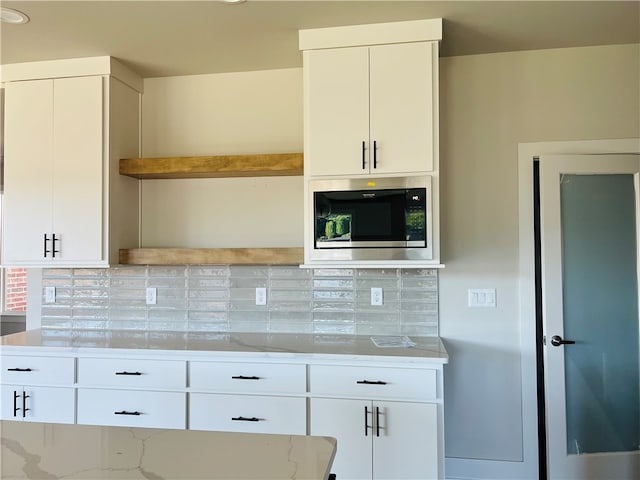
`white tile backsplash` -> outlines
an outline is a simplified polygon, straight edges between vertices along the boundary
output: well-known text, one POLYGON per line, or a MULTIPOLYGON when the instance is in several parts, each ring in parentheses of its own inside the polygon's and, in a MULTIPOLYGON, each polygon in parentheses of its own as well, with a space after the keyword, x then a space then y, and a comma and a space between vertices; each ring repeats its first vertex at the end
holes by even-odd
POLYGON ((174 331, 216 333, 236 331, 248 332, 313 333, 344 335, 369 334, 438 335, 438 278, 436 269, 343 269, 337 268, 309 269, 275 266, 117 266, 107 269, 66 269, 52 268, 43 270, 43 301, 45 286, 56 286, 56 303, 42 305, 42 328, 59 331, 108 329, 128 333, 174 331), (384 303, 380 306, 370 305, 370 290, 373 286, 383 288, 384 303), (267 305, 255 305, 255 291, 257 287, 267 287, 267 305), (146 287, 157 287, 157 305, 147 305, 145 299, 146 287))

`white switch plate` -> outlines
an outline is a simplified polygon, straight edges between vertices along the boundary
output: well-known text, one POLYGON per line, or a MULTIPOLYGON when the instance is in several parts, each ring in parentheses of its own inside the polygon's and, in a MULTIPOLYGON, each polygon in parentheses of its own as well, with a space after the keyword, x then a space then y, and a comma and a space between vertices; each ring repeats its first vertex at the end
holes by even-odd
POLYGON ((146 304, 149 305, 153 305, 157 304, 157 289, 154 287, 148 287, 146 290, 146 304))
POLYGON ((266 305, 267 301, 267 297, 266 288, 262 287, 257 287, 255 293, 255 301, 256 305, 266 305))
POLYGON ((55 287, 51 286, 47 287, 45 287, 45 303, 55 303, 56 297, 56 292, 55 287))
POLYGON ((496 288, 490 288, 488 289, 468 289, 468 307, 496 307, 496 288))
POLYGON ((383 289, 379 287, 372 287, 371 290, 371 305, 376 306, 382 306, 383 304, 383 289))

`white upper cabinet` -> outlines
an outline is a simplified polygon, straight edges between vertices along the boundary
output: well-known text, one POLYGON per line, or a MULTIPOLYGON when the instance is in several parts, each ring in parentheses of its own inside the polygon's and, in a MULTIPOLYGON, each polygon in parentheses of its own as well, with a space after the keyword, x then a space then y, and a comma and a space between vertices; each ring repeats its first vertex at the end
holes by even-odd
POLYGON ((62 78, 39 78, 36 68, 26 74, 36 78, 12 78, 5 83, 5 145, 3 227, 3 265, 23 266, 105 266, 112 262, 117 263, 117 248, 137 246, 137 182, 132 179, 122 179, 111 173, 120 156, 138 154, 139 92, 109 75, 70 76, 62 78), (123 236, 123 228, 130 233, 123 236))
POLYGON ((371 173, 410 173, 434 170, 433 113, 433 58, 437 56, 437 42, 421 42, 419 43, 384 45, 370 48, 370 115, 369 119, 370 137, 370 150, 372 158, 369 162, 371 173))
POLYGON ((305 140, 305 176, 339 176, 413 174, 437 171, 438 147, 437 143, 438 47, 437 39, 441 36, 440 22, 425 21, 300 31, 300 48, 304 50, 305 140), (388 29, 380 30, 380 25, 387 25, 388 29), (372 27, 374 31, 368 33, 367 27, 372 27))
POLYGON ((103 77, 79 77, 7 83, 6 89, 7 113, 4 215, 4 263, 11 264, 63 261, 102 261, 103 103, 103 77))
POLYGON ((305 109, 305 171, 309 170, 311 175, 331 175, 342 174, 349 175, 369 173, 369 48, 354 48, 304 51, 305 109))

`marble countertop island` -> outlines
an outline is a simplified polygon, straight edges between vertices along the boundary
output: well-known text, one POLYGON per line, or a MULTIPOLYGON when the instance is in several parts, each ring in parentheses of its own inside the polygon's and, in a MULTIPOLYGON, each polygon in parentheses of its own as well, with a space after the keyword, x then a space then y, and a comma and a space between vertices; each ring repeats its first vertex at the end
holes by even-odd
POLYGON ((238 333, 234 332, 210 333, 165 332, 155 331, 62 331, 37 329, 0 337, 0 351, 9 354, 15 349, 25 354, 31 349, 38 354, 59 354, 64 351, 79 354, 93 354, 120 349, 131 355, 142 351, 146 356, 156 354, 165 358, 187 354, 191 357, 208 356, 215 352, 217 357, 288 359, 303 362, 309 360, 333 361, 383 359, 388 363, 412 364, 433 363, 448 364, 448 355, 439 337, 381 337, 362 335, 343 335, 264 333, 238 333), (387 347, 376 346, 373 339, 390 339, 408 339, 411 346, 387 347))
POLYGON ((323 480, 327 478, 336 451, 336 439, 325 437, 256 434, 89 426, 2 421, 0 425, 1 446, 0 455, 0 479, 99 479, 196 480, 235 479, 239 480, 296 479, 323 480))

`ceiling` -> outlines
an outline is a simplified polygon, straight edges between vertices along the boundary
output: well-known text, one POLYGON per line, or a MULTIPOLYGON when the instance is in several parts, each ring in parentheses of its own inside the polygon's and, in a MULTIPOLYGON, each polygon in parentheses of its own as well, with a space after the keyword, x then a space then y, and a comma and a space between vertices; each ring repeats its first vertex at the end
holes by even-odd
POLYGON ((2 24, 0 34, 0 58, 2 64, 55 59, 108 55, 118 58, 144 77, 153 77, 300 67, 303 59, 298 49, 297 33, 299 29, 443 17, 442 57, 524 50, 612 44, 640 43, 640 1, 399 1, 330 1, 296 0, 284 1, 249 0, 245 3, 232 5, 213 0, 189 1, 152 0, 132 1, 21 1, 1 0, 2 6, 20 10, 30 16, 30 22, 23 25, 2 24))

